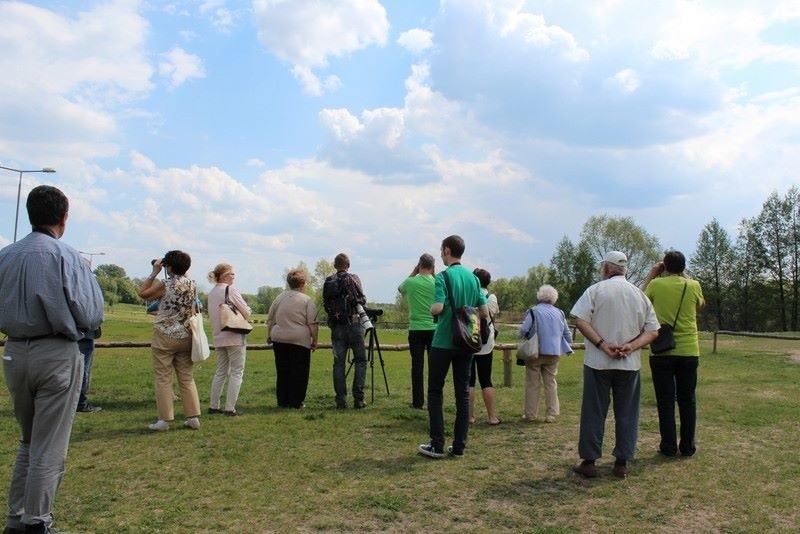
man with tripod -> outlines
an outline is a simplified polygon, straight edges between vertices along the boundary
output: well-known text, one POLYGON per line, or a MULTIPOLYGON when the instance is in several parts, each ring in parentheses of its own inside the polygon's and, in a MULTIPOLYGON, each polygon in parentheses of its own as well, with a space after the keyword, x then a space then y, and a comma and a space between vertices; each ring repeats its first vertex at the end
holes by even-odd
POLYGON ((348 349, 352 350, 355 369, 352 388, 355 409, 365 408, 364 391, 367 359, 364 341, 364 328, 360 323, 357 307, 367 304, 360 279, 357 275, 349 273, 350 262, 347 254, 341 253, 334 258, 334 267, 337 272, 327 277, 323 286, 323 304, 328 316, 328 324, 331 330, 331 339, 333 351, 333 381, 336 398, 336 409, 347 409, 347 390, 345 369, 348 349))

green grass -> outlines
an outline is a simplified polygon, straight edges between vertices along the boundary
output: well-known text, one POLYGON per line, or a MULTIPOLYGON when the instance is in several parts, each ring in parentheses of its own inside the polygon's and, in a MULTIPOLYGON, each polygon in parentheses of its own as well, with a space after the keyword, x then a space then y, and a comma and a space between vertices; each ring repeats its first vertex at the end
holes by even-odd
MULTIPOLYGON (((562 415, 556 424, 525 424, 518 421, 522 404, 522 369, 515 366, 513 386, 496 389, 503 424, 495 428, 480 423, 472 427, 464 459, 433 461, 416 455, 417 444, 427 441, 427 413, 406 407, 411 400, 408 352, 383 352, 391 395, 386 395, 379 361, 375 365, 375 401, 365 410, 334 411, 330 350, 318 350, 313 357, 307 408, 297 411, 277 410, 274 394, 274 362, 271 351, 250 350, 240 402, 244 417, 203 416, 200 432, 187 431, 176 424, 169 432, 153 434, 144 427, 155 419, 149 349, 100 348, 96 351, 91 399, 105 410, 76 416, 66 473, 56 501, 57 528, 75 533, 136 532, 549 532, 735 532, 794 531, 800 524, 797 451, 800 367, 789 355, 797 342, 720 337, 718 354, 710 354, 710 336, 703 336, 699 387, 698 455, 690 459, 663 460, 655 453, 658 441, 657 419, 649 371, 645 366, 638 456, 627 481, 611 477, 612 419, 608 426, 600 479, 584 481, 570 472, 576 453, 581 381, 581 353, 562 360, 559 377, 562 415)), ((104 326, 103 341, 149 340, 149 316, 117 305, 104 326)), ((19 434, 5 389, 0 396, 0 491, 6 491, 19 434)), ((215 357, 197 366, 195 375, 204 409, 215 364, 215 357)), ((405 343, 405 331, 378 330, 382 345, 405 343)), ((445 423, 450 432, 454 415, 451 386, 446 386, 445 423)), ((502 385, 502 360, 495 354, 494 384, 502 385)), ((262 344, 266 332, 260 324, 250 339, 262 344)), ((510 328, 504 328, 502 341, 511 341, 510 328)), ((478 420, 486 419, 481 405, 478 420)))

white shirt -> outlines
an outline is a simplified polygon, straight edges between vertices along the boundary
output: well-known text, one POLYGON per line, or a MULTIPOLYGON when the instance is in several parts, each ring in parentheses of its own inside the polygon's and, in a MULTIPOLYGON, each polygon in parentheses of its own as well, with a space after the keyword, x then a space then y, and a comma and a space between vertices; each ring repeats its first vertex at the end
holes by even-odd
MULTIPOLYGON (((644 331, 657 331, 660 326, 651 302, 641 290, 626 280, 624 276, 614 276, 589 287, 573 306, 571 315, 589 322, 595 330, 607 343, 620 345, 635 339, 644 331)), ((586 343, 584 365, 599 370, 608 370, 612 369, 634 371, 639 370, 641 366, 640 350, 633 351, 628 357, 620 359, 612 359, 591 343, 586 343)))

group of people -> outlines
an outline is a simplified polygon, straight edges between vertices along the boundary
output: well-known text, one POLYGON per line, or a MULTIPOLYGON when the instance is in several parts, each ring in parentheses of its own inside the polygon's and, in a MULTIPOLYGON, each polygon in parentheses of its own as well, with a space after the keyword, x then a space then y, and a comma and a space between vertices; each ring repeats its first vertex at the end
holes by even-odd
MULTIPOLYGON (((67 225, 69 200, 58 188, 42 185, 31 190, 25 203, 33 232, 0 251, 0 330, 7 336, 3 358, 4 372, 21 435, 8 496, 8 512, 4 533, 51 532, 53 501, 62 476, 75 412, 96 412, 86 397, 93 344, 103 318, 103 295, 89 266, 75 249, 61 241, 67 225)), ((622 252, 609 252, 601 263, 602 280, 588 288, 570 311, 586 341, 579 443, 580 462, 573 469, 587 478, 599 475, 595 461, 601 457, 605 421, 612 395, 615 420, 614 475, 625 477, 637 442, 640 389, 640 350, 657 337, 660 323, 671 323, 675 333, 674 349, 649 357, 658 406, 661 455, 670 456, 695 454, 696 388, 699 349, 695 313, 704 303, 700 285, 685 275, 685 257, 672 250, 649 272, 643 290, 626 281, 627 259, 622 252), (681 426, 677 437, 674 406, 677 399, 681 426)), ((450 235, 442 241, 439 253, 445 269, 436 274, 434 256, 425 253, 398 289, 408 299, 413 409, 425 407, 424 362, 427 351, 427 402, 430 440, 417 448, 426 457, 464 456, 470 424, 474 422, 474 386, 480 384, 490 426, 499 424, 491 377, 497 299, 487 291, 492 276, 482 268, 470 271, 460 264, 466 245, 459 235, 450 235), (476 354, 453 343, 452 312, 461 306, 475 306, 490 328, 488 339, 476 354), (452 444, 445 448, 443 387, 452 366, 456 411, 452 444)), ((141 298, 159 300, 151 344, 158 420, 148 426, 153 431, 165 431, 174 419, 172 377, 176 373, 187 428, 199 429, 201 408, 194 376, 188 319, 198 311, 196 283, 186 276, 192 260, 187 253, 173 249, 152 263, 152 272, 139 288, 141 298), (157 279, 163 268, 167 278, 157 279)), ((276 392, 279 407, 302 408, 308 383, 311 351, 318 345, 318 317, 313 300, 304 292, 307 281, 304 271, 296 269, 287 274, 288 289, 276 298, 269 310, 269 339, 274 348, 277 377, 276 392)), ((346 362, 348 350, 354 355, 353 408, 363 408, 366 365, 364 310, 366 299, 359 277, 349 272, 350 258, 340 253, 333 262, 337 272, 325 280, 322 293, 333 345, 333 379, 337 408, 347 408, 346 362)), ((527 363, 524 420, 537 418, 540 379, 545 389, 545 421, 552 422, 559 414, 556 379, 559 356, 571 352, 571 337, 564 313, 554 306, 559 294, 550 286, 542 286, 519 331, 521 335, 539 335, 539 357, 527 363)), ((234 286, 233 266, 221 262, 208 276, 214 284, 207 301, 217 359, 208 412, 234 416, 246 359, 245 335, 222 329, 218 310, 221 304, 232 305, 247 319, 251 310, 234 286), (222 391, 227 380, 227 393, 222 404, 222 391)))

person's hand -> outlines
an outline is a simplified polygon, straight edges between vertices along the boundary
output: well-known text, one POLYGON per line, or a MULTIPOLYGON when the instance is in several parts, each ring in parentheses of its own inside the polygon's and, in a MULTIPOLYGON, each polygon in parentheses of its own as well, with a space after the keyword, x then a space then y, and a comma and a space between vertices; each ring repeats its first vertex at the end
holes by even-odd
POLYGON ((663 261, 658 261, 660 262, 655 263, 651 269, 650 274, 650 278, 654 278, 660 275, 664 272, 665 268, 663 261))
POLYGON ((312 340, 311 345, 311 351, 315 351, 317 347, 318 344, 316 340, 312 340))

